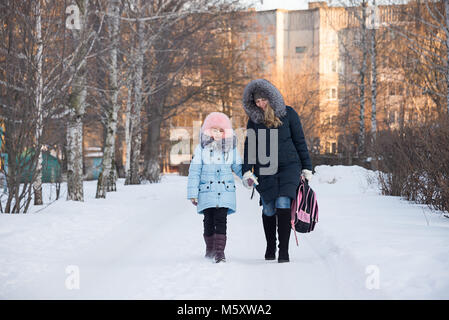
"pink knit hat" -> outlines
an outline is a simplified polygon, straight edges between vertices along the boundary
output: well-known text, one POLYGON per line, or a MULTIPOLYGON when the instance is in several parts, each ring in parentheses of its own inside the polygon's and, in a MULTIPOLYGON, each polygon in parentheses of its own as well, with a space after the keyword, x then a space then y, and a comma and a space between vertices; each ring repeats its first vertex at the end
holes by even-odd
POLYGON ((212 133, 209 131, 213 128, 219 128, 224 130, 224 134, 223 138, 228 138, 233 136, 233 134, 232 125, 230 120, 226 114, 219 112, 211 112, 205 119, 201 129, 202 132, 209 136, 212 136, 212 133))

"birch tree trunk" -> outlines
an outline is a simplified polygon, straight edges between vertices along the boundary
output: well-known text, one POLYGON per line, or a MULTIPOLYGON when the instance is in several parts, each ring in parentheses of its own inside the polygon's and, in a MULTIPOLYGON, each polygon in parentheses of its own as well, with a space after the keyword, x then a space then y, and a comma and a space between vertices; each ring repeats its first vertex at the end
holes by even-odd
POLYGON ((373 171, 377 169, 377 159, 375 159, 375 154, 374 149, 376 141, 377 129, 377 122, 376 118, 377 112, 377 63, 376 61, 377 57, 376 34, 376 20, 375 16, 377 13, 376 8, 376 4, 375 0, 373 0, 373 5, 372 20, 371 27, 372 25, 371 36, 371 73, 372 77, 371 90, 371 103, 372 107, 371 114, 371 138, 370 147, 372 160, 371 162, 373 171))
POLYGON ((34 191, 34 205, 43 205, 42 188, 42 154, 41 141, 43 120, 42 109, 43 83, 42 61, 43 49, 41 14, 40 0, 37 0, 36 5, 36 40, 37 44, 36 63, 36 78, 35 101, 35 105, 37 117, 38 117, 36 127, 36 152, 40 152, 39 153, 36 165, 36 176, 33 187, 34 191))
POLYGON ((133 81, 128 81, 127 88, 127 102, 125 114, 125 143, 126 147, 125 156, 126 160, 125 161, 125 185, 128 185, 130 182, 130 170, 131 148, 131 120, 130 122, 132 103, 133 81))
POLYGON ((156 183, 160 181, 160 176, 161 172, 159 162, 160 137, 161 121, 155 120, 152 124, 148 131, 149 131, 148 154, 148 161, 146 162, 145 173, 145 178, 151 183, 156 183))
POLYGON ((140 184, 139 167, 141 144, 141 111, 142 107, 143 75, 144 44, 144 22, 138 18, 137 23, 137 40, 136 61, 135 84, 135 94, 134 109, 132 113, 132 125, 131 150, 130 173, 129 184, 140 184))
POLYGON ((449 119, 449 0, 444 0, 445 20, 445 28, 446 38, 445 36, 446 43, 445 41, 446 49, 446 63, 445 68, 446 88, 446 94, 447 112, 447 116, 449 119))
POLYGON ((86 88, 86 79, 87 63, 86 59, 87 43, 80 43, 85 40, 83 36, 86 30, 86 25, 85 23, 87 15, 89 0, 78 1, 80 13, 80 29, 72 31, 76 42, 81 46, 79 54, 80 59, 74 63, 71 67, 76 74, 73 80, 71 93, 68 100, 68 112, 69 114, 67 128, 67 200, 84 201, 83 184, 83 117, 85 112, 87 91, 86 88))
POLYGON ((363 155, 365 151, 365 103, 366 99, 365 90, 366 90, 365 81, 367 66, 367 32, 366 23, 367 13, 366 15, 367 2, 364 0, 362 3, 362 18, 361 25, 362 37, 361 41, 362 49, 362 64, 360 72, 360 97, 359 95, 360 103, 360 111, 359 134, 359 156, 363 155))
POLYGON ((162 121, 162 117, 159 115, 152 115, 150 124, 148 129, 146 148, 146 153, 145 151, 146 158, 144 172, 144 176, 147 181, 151 183, 156 183, 160 181, 160 174, 161 172, 159 162, 160 138, 160 133, 162 121))
POLYGON ((117 123, 118 111, 120 106, 118 103, 118 76, 119 72, 117 59, 120 21, 119 12, 119 3, 116 1, 110 1, 109 3, 108 12, 110 13, 109 22, 109 29, 112 46, 110 52, 110 60, 108 66, 110 93, 110 105, 107 109, 107 118, 105 142, 103 152, 102 170, 97 183, 97 187, 96 198, 106 198, 106 192, 116 190, 115 185, 115 167, 114 163, 115 151, 115 139, 117 128, 117 123))
POLYGON ((72 90, 69 107, 72 109, 69 119, 67 130, 67 200, 84 201, 83 184, 83 152, 82 148, 83 144, 83 122, 82 118, 84 114, 86 94, 85 81, 85 72, 76 79, 75 85, 76 85, 81 87, 74 92, 72 90))

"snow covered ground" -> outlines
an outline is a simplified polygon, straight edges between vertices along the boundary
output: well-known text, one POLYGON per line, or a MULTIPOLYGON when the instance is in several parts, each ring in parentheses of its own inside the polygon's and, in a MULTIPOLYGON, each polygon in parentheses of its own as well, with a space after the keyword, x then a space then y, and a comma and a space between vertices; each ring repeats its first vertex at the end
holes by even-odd
MULTIPOLYGON (((449 220, 423 206, 409 203, 396 197, 381 196, 375 185, 367 182, 374 174, 360 167, 318 166, 311 186, 316 190, 320 208, 320 220, 314 233, 299 236, 299 248, 292 233, 290 241, 290 263, 281 264, 264 260, 265 242, 257 193, 250 201, 250 192, 237 181, 237 213, 228 217, 228 241, 226 249, 227 263, 215 264, 203 257, 202 218, 186 198, 187 177, 165 175, 161 183, 135 186, 124 186, 124 181, 119 179, 117 192, 107 194, 107 199, 94 199, 96 181, 85 182, 85 203, 68 202, 64 198, 43 208, 33 207, 29 215, 0 215, 0 299, 449 299, 449 220)), ((50 202, 51 186, 45 185, 44 201, 50 202)))

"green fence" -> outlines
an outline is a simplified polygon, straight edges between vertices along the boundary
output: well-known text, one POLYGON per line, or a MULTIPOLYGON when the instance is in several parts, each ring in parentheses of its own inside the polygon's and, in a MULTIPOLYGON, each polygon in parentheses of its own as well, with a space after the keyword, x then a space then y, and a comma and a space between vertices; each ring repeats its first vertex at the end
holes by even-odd
MULTIPOLYGON (((43 152, 42 157, 42 182, 46 183, 58 181, 61 177, 61 167, 57 158, 53 156, 48 152, 43 152)), ((33 154, 28 153, 23 155, 20 160, 24 166, 24 172, 22 173, 21 182, 30 182, 34 171, 34 167, 30 168, 29 162, 33 154)), ((4 164, 5 172, 8 172, 8 163, 9 159, 7 154, 2 153, 1 156, 4 164)), ((17 163, 20 161, 16 159, 17 163)))

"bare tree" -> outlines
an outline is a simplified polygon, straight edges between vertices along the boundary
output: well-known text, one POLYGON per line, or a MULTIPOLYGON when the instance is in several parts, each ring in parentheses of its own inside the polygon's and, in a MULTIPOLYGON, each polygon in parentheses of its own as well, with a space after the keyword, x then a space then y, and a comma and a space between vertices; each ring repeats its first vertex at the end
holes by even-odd
MULTIPOLYGON (((43 118, 42 112, 43 84, 43 50, 42 27, 42 18, 40 0, 36 1, 35 14, 36 25, 35 30, 36 36, 37 50, 35 58, 36 71, 35 102, 38 117, 36 127, 36 137, 38 140, 42 136, 43 118)), ((36 165, 36 178, 34 182, 34 205, 43 205, 42 192, 42 160, 43 160, 41 147, 35 151, 39 153, 36 165)))
POLYGON ((341 109, 339 120, 343 132, 341 142, 349 154, 352 144, 354 146, 358 157, 372 156, 371 151, 378 128, 377 121, 378 72, 377 61, 379 57, 377 36, 379 25, 378 9, 375 0, 370 4, 368 0, 352 1, 341 4, 345 9, 345 26, 338 31, 338 42, 340 54, 340 58, 344 63, 344 70, 339 76, 343 84, 341 100, 345 101, 345 108, 341 109), (351 142, 353 135, 352 125, 348 124, 347 121, 354 121, 353 116, 357 112, 358 116, 358 132, 356 141, 351 142), (371 110, 370 129, 368 133, 366 129, 367 119, 367 102, 370 96, 371 110), (358 110, 352 109, 353 104, 358 104, 358 110), (365 141, 368 134, 371 139, 365 141), (356 95, 358 101, 353 100, 356 95))
POLYGON ((362 155, 365 151, 365 119, 366 85, 365 79, 367 74, 368 43, 367 40, 367 28, 366 24, 367 14, 367 0, 362 0, 361 4, 361 8, 362 14, 360 21, 361 37, 361 42, 360 42, 362 53, 362 58, 360 70, 360 82, 359 86, 360 92, 360 119, 359 126, 360 128, 359 133, 358 156, 362 155))
POLYGON ((4 150, 8 157, 8 170, 7 174, 8 196, 5 203, 0 202, 0 212, 14 213, 27 212, 32 199, 33 185, 38 173, 38 162, 40 157, 42 114, 42 41, 40 3, 24 1, 7 1, 0 4, 0 33, 3 40, 0 45, 0 90, 1 116, 5 129, 3 140, 4 150))
POLYGON ((377 80, 378 76, 377 63, 378 56, 377 55, 377 42, 378 14, 377 6, 375 0, 372 1, 371 14, 369 23, 370 35, 370 46, 371 68, 371 123, 370 138, 368 154, 372 159, 372 168, 377 170, 377 161, 374 156, 374 148, 376 140, 377 130, 377 93, 378 95, 377 86, 377 80))
POLYGON ((145 159, 145 171, 158 180, 160 171, 158 162, 160 125, 164 119, 176 109, 193 96, 195 90, 183 89, 185 96, 178 96, 180 92, 172 88, 179 88, 179 82, 184 72, 189 66, 194 53, 199 48, 188 42, 189 37, 201 30, 200 26, 210 25, 210 21, 205 21, 207 15, 210 19, 219 14, 220 8, 229 7, 231 1, 213 1, 197 0, 193 1, 179 0, 164 2, 156 2, 140 0, 130 1, 130 17, 125 20, 136 25, 131 30, 135 30, 134 47, 131 51, 130 56, 135 63, 132 67, 133 99, 130 122, 131 134, 130 167, 126 182, 132 184, 140 183, 142 173, 140 167, 142 140, 142 129, 148 125, 142 122, 141 116, 151 114, 151 126, 147 126, 152 136, 147 140, 156 142, 155 147, 146 148, 146 154, 156 154, 145 159), (166 101, 169 107, 165 108, 159 103, 161 98, 166 101), (170 100, 171 96, 177 98, 170 100), (197 22, 194 18, 200 18, 197 22), (163 112, 157 111, 162 108, 163 112))
POLYGON ((96 24, 91 23, 94 15, 94 9, 92 0, 78 0, 72 9, 80 13, 75 15, 75 24, 68 33, 71 41, 70 43, 73 50, 66 65, 72 74, 71 81, 69 82, 71 91, 68 97, 67 104, 68 121, 67 122, 67 200, 84 201, 83 180, 83 119, 86 109, 87 83, 88 58, 91 53, 94 44, 102 27, 102 17, 100 22, 96 24))
POLYGON ((413 90, 423 94, 432 100, 436 108, 437 115, 440 116, 449 114, 449 16, 449 1, 445 0, 438 1, 416 0, 403 7, 401 14, 401 20, 406 21, 405 25, 393 24, 389 26, 401 39, 406 49, 406 55, 402 52, 396 52, 398 67, 401 67, 409 76, 406 80, 413 90))
MULTIPOLYGON (((315 153, 319 153, 319 145, 318 141, 320 133, 323 134, 326 130, 335 132, 334 124, 326 122, 320 124, 320 98, 324 93, 318 86, 319 75, 310 67, 313 63, 313 59, 310 54, 306 54, 300 61, 295 63, 295 59, 291 58, 285 65, 286 70, 290 70, 284 76, 284 85, 282 89, 286 103, 294 107, 300 116, 302 125, 307 141, 310 150, 315 153)), ((326 109, 326 104, 323 104, 323 109, 326 109)))
POLYGON ((96 198, 106 198, 106 191, 115 191, 115 168, 113 159, 115 158, 115 142, 117 127, 117 119, 120 106, 118 99, 120 85, 119 76, 121 68, 118 64, 118 58, 120 30, 120 9, 118 1, 109 1, 107 7, 108 16, 107 19, 107 36, 109 45, 108 52, 109 58, 106 62, 107 73, 109 78, 107 94, 106 98, 108 102, 105 109, 106 123, 106 132, 103 153, 103 157, 101 173, 97 183, 97 187, 96 198))

